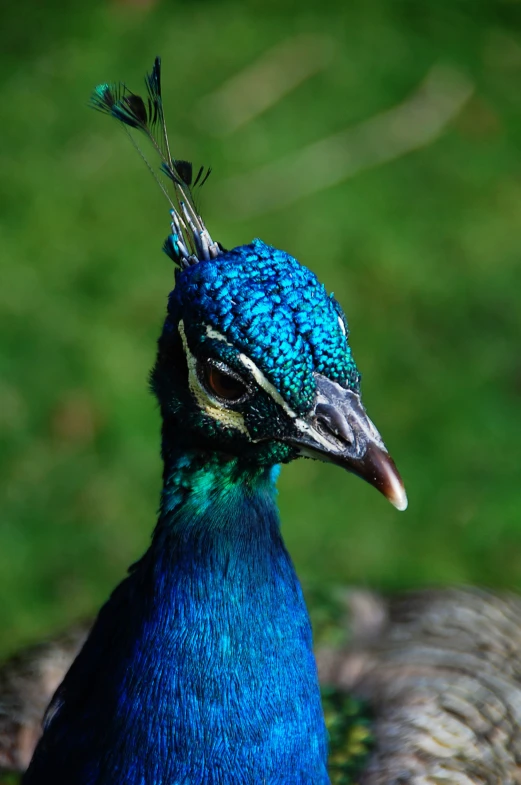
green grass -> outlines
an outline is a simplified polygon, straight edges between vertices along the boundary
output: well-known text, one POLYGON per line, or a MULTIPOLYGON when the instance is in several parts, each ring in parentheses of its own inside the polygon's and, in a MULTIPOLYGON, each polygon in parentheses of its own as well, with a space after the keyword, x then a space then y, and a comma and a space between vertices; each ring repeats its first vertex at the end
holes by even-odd
POLYGON ((157 52, 163 56, 166 109, 176 155, 211 164, 215 172, 204 190, 203 208, 211 233, 229 247, 260 237, 293 253, 320 276, 347 310, 367 408, 383 434, 406 481, 411 508, 399 515, 370 487, 332 467, 302 460, 282 471, 280 500, 286 538, 300 574, 310 583, 348 582, 390 588, 462 581, 521 588, 521 357, 521 6, 514 2, 397 1, 371 0, 277 3, 236 0, 131 6, 115 2, 37 4, 21 0, 4 16, 0 42, 2 124, 0 132, 0 243, 3 275, 0 290, 0 497, 0 652, 95 610, 147 543, 154 523, 159 491, 158 414, 146 384, 172 278, 172 265, 159 251, 168 227, 167 204, 117 126, 85 108, 92 86, 101 81, 123 79, 137 88, 157 52), (226 213, 212 196, 222 182, 350 126, 404 100, 436 61, 456 67, 474 83, 475 95, 442 136, 431 145, 270 214, 243 222, 226 213), (322 33, 333 41, 331 64, 237 132, 219 139, 196 119, 200 100, 275 44, 301 32, 322 33))

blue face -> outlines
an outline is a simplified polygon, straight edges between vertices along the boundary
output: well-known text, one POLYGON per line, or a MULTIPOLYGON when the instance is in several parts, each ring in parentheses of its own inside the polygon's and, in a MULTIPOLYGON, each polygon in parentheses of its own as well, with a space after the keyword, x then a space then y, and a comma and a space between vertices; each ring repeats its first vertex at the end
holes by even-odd
POLYGON ((175 290, 171 294, 153 381, 166 421, 173 418, 178 439, 183 433, 193 445, 195 436, 202 446, 215 447, 262 463, 289 460, 302 452, 291 440, 296 422, 312 412, 317 396, 317 379, 324 377, 358 394, 360 378, 347 341, 347 323, 340 307, 311 272, 286 253, 256 240, 250 244, 219 255, 216 259, 200 262, 177 273, 175 290))

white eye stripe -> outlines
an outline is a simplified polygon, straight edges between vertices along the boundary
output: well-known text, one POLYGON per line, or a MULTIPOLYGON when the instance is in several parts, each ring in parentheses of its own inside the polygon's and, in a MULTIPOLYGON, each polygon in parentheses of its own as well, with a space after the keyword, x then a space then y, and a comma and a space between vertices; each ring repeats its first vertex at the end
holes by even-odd
MULTIPOLYGON (((278 405, 282 407, 287 414, 293 419, 297 417, 274 386, 269 382, 263 373, 249 357, 240 352, 239 359, 246 369, 250 372, 257 383, 265 392, 269 394, 278 405)), ((217 340, 228 346, 232 346, 228 340, 211 326, 206 326, 206 333, 207 337, 217 340)))
POLYGON ((330 447, 330 442, 308 423, 297 415, 284 400, 280 394, 276 389, 266 378, 262 372, 257 367, 250 358, 243 354, 239 354, 239 358, 244 365, 250 371, 261 388, 281 407, 292 420, 294 425, 298 430, 311 436, 321 444, 329 449, 330 447))
MULTIPOLYGON (((239 413, 222 408, 218 408, 199 382, 196 371, 196 360, 191 353, 186 340, 182 319, 179 323, 179 330, 181 335, 190 372, 190 388, 204 411, 218 421, 235 428, 246 434, 250 441, 254 441, 251 437, 246 427, 243 416, 239 413), (226 423, 224 417, 230 414, 230 421, 226 423), (194 382, 192 383, 192 365, 194 382)), ((292 420, 296 428, 302 432, 311 435, 320 443, 327 447, 331 446, 326 438, 304 420, 297 415, 286 402, 275 387, 268 380, 263 373, 250 358, 243 353, 239 353, 239 359, 243 365, 251 374, 257 383, 285 412, 292 420)), ((224 336, 210 326, 206 326, 206 333, 207 337, 217 340, 229 346, 233 346, 224 336)), ((339 321, 345 334, 344 326, 339 316, 339 321)))
POLYGON ((344 335, 345 337, 346 335, 346 329, 343 321, 341 317, 339 315, 338 319, 341 330, 344 335))
POLYGON ((197 371, 197 360, 190 350, 186 337, 183 320, 180 320, 178 327, 179 333, 182 341, 188 368, 188 375, 189 387, 197 402, 202 411, 225 427, 232 428, 241 432, 251 441, 251 438, 245 423, 243 415, 239 412, 228 409, 214 400, 200 382, 197 371))
POLYGON ((217 331, 211 326, 207 325, 206 328, 206 333, 207 337, 221 342, 228 346, 233 346, 222 334, 217 331))
POLYGON ((296 418, 297 416, 289 406, 274 386, 270 383, 262 372, 249 357, 241 353, 239 356, 240 361, 243 363, 244 367, 250 371, 258 385, 289 415, 292 419, 296 418))

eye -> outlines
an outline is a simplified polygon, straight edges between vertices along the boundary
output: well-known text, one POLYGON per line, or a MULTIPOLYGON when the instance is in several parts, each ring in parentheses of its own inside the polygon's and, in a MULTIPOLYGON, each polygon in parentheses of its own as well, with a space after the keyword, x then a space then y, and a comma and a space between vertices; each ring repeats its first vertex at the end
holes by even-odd
POLYGON ((227 402, 232 402, 236 403, 243 400, 248 396, 249 392, 248 388, 239 376, 226 366, 220 363, 209 361, 203 366, 203 377, 204 383, 209 392, 217 398, 227 402))

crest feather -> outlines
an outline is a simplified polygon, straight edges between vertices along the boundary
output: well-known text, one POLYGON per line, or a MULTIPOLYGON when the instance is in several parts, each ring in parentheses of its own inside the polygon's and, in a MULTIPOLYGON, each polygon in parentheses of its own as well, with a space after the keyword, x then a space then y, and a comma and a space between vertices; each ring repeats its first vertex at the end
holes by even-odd
POLYGON ((186 160, 172 158, 164 115, 161 91, 161 60, 156 56, 152 70, 144 79, 148 94, 144 98, 130 91, 124 83, 114 84, 104 83, 97 86, 90 99, 90 105, 95 109, 116 119, 124 128, 132 142, 168 199, 171 207, 171 233, 162 248, 176 264, 183 268, 202 260, 216 257, 221 251, 219 244, 212 240, 196 207, 192 188, 203 186, 212 170, 201 166, 194 181, 192 164, 186 160), (135 129, 145 134, 160 157, 161 164, 159 172, 165 175, 173 185, 173 200, 169 195, 168 190, 144 155, 132 134, 135 129))

